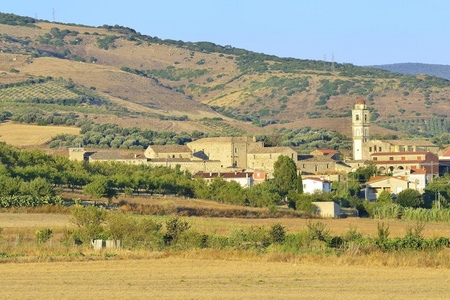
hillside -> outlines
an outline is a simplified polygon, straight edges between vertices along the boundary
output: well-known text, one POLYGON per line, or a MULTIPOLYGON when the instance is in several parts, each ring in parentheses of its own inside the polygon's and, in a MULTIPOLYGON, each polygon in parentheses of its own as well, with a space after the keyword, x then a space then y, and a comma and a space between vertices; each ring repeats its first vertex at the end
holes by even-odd
POLYGON ((450 80, 450 65, 433 64, 413 63, 395 63, 397 64, 375 65, 370 67, 389 71, 394 72, 405 74, 415 75, 422 74, 444 78, 450 80))
MULTIPOLYGON (((347 64, 285 58, 251 52, 246 50, 204 42, 194 43, 162 39, 143 35, 132 29, 119 26, 90 27, 46 22, 12 15, 0 14, 0 104, 4 110, 20 116, 39 110, 40 115, 76 113, 75 120, 92 120, 99 123, 116 123, 125 127, 136 126, 153 130, 194 131, 226 133, 270 134, 274 128, 301 126, 339 130, 348 135, 348 129, 341 126, 343 118, 348 120, 355 100, 361 97, 367 100, 372 116, 372 122, 393 129, 404 128, 393 123, 397 120, 414 120, 414 134, 438 135, 449 130, 448 118, 450 91, 450 81, 432 76, 420 75, 403 75, 373 68, 365 68, 347 64), (47 95, 44 88, 53 87, 53 97, 47 95), (429 120, 433 120, 433 130, 428 130, 429 120), (32 96, 22 100, 25 91, 32 96)), ((388 130, 374 126, 380 134, 393 134, 388 130)))

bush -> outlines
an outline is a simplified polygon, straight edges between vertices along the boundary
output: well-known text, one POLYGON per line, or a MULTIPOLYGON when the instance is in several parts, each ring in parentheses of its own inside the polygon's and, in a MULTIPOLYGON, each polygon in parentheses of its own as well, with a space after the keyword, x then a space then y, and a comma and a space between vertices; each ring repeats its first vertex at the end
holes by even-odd
POLYGON ((43 229, 45 230, 38 230, 35 232, 36 238, 36 242, 37 240, 38 245, 41 245, 45 243, 54 236, 52 230, 48 229, 43 229))
POLYGON ((403 207, 414 207, 414 208, 418 207, 422 204, 424 203, 423 199, 421 195, 417 190, 411 189, 406 189, 404 190, 398 194, 397 199, 397 204, 401 205, 403 207))
POLYGON ((187 221, 181 220, 177 217, 172 217, 166 221, 166 233, 164 237, 165 243, 171 245, 175 245, 177 242, 181 234, 190 229, 191 226, 187 221))
POLYGON ((269 232, 269 234, 271 238, 272 243, 282 243, 285 241, 286 235, 285 227, 283 226, 279 223, 277 223, 272 226, 269 232))

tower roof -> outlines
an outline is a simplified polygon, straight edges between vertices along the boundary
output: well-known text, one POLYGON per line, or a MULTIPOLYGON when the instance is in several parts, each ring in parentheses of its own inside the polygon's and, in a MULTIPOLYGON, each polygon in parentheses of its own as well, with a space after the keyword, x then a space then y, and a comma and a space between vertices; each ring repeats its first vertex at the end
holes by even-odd
POLYGON ((362 98, 358 98, 360 99, 357 99, 356 104, 366 104, 364 100, 362 98))

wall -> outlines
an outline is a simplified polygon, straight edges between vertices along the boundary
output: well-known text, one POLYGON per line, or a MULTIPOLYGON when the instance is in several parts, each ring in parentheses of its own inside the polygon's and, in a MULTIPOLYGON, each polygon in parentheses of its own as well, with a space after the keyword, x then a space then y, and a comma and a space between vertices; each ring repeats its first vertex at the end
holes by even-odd
POLYGON ((332 202, 312 202, 312 204, 316 206, 316 209, 315 213, 320 215, 325 218, 332 218, 339 217, 340 213, 340 207, 337 203, 330 201, 332 202))

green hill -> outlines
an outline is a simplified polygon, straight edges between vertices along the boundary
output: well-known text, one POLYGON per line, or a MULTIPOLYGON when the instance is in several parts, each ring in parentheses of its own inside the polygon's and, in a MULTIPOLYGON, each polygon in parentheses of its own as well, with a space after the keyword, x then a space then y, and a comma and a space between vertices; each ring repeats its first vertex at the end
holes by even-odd
POLYGON ((81 117, 100 123, 116 123, 122 126, 135 126, 157 130, 191 131, 195 130, 213 133, 219 128, 226 128, 225 132, 240 132, 269 134, 276 128, 319 119, 314 126, 330 130, 350 127, 351 108, 358 97, 366 99, 372 114, 373 127, 381 134, 393 134, 375 125, 406 131, 394 122, 398 120, 417 120, 417 134, 422 134, 421 124, 441 124, 431 135, 448 131, 448 113, 450 93, 450 81, 433 76, 421 75, 405 75, 374 68, 360 67, 350 64, 329 63, 322 61, 283 58, 205 42, 196 43, 162 39, 141 34, 132 29, 116 25, 95 27, 39 21, 9 14, 0 14, 0 84, 24 83, 41 78, 54 78, 73 83, 79 91, 90 92, 95 99, 78 103, 84 96, 71 94, 59 85, 32 84, 26 91, 32 97, 23 99, 25 90, 4 88, 0 95, 5 110, 10 103, 20 103, 22 109, 43 107, 50 113, 54 110, 75 111, 81 117), (37 93, 36 87, 43 88, 47 85, 54 91, 37 93))

